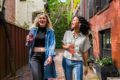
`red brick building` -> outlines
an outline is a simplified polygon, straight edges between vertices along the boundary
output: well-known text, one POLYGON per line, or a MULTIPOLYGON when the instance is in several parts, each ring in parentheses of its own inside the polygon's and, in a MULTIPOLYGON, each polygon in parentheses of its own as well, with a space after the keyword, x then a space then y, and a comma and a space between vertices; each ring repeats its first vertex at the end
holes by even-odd
POLYGON ((92 30, 93 38, 93 53, 96 58, 101 57, 107 56, 111 56, 114 62, 115 60, 116 64, 116 65, 120 71, 120 0, 81 0, 82 4, 80 2, 80 10, 78 10, 76 14, 79 14, 83 16, 90 21, 92 30))
POLYGON ((99 11, 98 12, 98 13, 91 18, 90 19, 91 25, 92 23, 92 28, 95 39, 93 39, 93 51, 95 56, 98 57, 99 55, 103 56, 106 55, 110 55, 111 53, 112 58, 116 63, 117 67, 120 68, 120 59, 119 61, 120 57, 120 0, 114 0, 105 5, 105 7, 104 7, 99 11))

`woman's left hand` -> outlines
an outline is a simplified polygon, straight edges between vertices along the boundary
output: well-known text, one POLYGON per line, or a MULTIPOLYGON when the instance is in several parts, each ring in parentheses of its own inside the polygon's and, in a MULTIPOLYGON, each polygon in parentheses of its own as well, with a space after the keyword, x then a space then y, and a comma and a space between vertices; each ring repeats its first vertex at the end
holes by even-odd
POLYGON ((48 63, 46 64, 51 64, 52 62, 52 56, 49 56, 46 61, 48 63))
POLYGON ((87 75, 88 71, 88 66, 85 66, 84 73, 85 77, 87 75))

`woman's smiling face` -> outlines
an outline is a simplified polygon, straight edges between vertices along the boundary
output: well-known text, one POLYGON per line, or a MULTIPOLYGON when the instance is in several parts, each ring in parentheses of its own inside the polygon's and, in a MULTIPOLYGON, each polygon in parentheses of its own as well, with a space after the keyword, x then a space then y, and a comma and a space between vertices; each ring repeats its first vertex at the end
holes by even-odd
POLYGON ((75 16, 72 20, 71 25, 72 30, 74 28, 79 27, 80 23, 78 18, 76 17, 75 16))
POLYGON ((41 15, 39 18, 38 22, 41 28, 42 27, 46 27, 47 21, 47 17, 45 15, 41 15))

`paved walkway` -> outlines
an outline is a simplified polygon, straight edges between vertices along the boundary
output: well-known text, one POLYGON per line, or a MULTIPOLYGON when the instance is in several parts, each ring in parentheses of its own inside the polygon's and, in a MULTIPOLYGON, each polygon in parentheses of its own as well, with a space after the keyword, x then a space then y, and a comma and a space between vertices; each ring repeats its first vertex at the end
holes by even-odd
MULTIPOLYGON (((56 50, 57 54, 57 56, 55 58, 56 67, 58 78, 57 76, 57 80, 66 80, 64 78, 64 74, 62 68, 62 60, 63 50, 59 49, 60 50, 56 50)), ((9 80, 32 80, 32 76, 30 71, 28 67, 28 65, 25 66, 19 70, 17 71, 16 76, 17 77, 6 79, 9 80)), ((97 78, 97 77, 95 73, 91 70, 89 70, 89 72, 85 77, 84 75, 84 80, 100 80, 98 79, 97 78)))

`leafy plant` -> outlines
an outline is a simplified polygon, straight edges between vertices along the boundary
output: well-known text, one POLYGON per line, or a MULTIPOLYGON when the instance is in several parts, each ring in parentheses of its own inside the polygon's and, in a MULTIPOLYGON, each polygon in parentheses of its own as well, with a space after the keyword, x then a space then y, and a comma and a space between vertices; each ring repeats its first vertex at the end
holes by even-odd
POLYGON ((75 10, 78 4, 79 4, 80 0, 74 0, 74 8, 75 10))
POLYGON ((104 57, 101 59, 97 59, 96 62, 98 64, 102 67, 106 65, 111 65, 112 63, 112 58, 107 56, 108 57, 104 57))
POLYGON ((48 10, 47 10, 49 14, 51 21, 52 21, 55 32, 56 40, 56 48, 61 48, 63 36, 65 32, 68 28, 70 28, 69 24, 70 24, 71 19, 72 15, 72 12, 70 8, 70 0, 66 0, 66 2, 65 3, 61 2, 59 1, 61 0, 48 0, 48 10))

